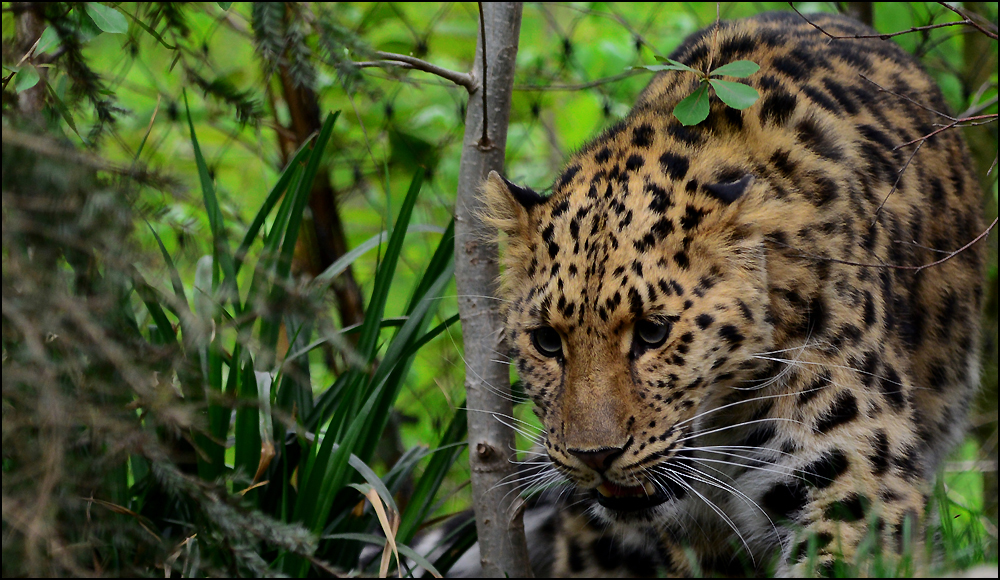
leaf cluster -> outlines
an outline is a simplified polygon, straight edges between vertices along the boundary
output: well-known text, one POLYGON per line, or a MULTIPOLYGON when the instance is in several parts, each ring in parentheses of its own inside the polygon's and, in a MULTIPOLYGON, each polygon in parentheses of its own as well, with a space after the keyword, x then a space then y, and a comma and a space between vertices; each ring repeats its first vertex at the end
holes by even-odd
POLYGON ((686 71, 696 75, 701 79, 696 89, 676 105, 673 111, 674 116, 686 126, 696 125, 707 119, 710 111, 710 90, 714 89, 715 95, 728 106, 738 110, 743 110, 753 105, 760 97, 757 90, 747 84, 724 80, 718 77, 746 78, 759 71, 760 67, 755 63, 745 60, 731 62, 704 73, 672 59, 656 56, 657 60, 666 64, 652 65, 640 67, 654 72, 665 71, 686 71))

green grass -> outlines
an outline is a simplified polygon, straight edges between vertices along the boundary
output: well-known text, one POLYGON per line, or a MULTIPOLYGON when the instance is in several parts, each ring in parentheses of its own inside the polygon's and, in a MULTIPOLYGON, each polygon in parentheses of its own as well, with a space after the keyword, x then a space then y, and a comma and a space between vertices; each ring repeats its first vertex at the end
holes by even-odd
MULTIPOLYGON (((180 378, 186 398, 203 402, 206 430, 191 432, 197 448, 197 474, 206 483, 224 481, 242 508, 311 533, 316 543, 306 550, 278 541, 261 543, 261 562, 241 561, 250 557, 214 544, 210 534, 197 540, 210 569, 230 561, 251 571, 265 568, 294 576, 311 575, 329 565, 344 571, 355 568, 364 541, 379 543, 380 521, 364 494, 374 489, 383 505, 400 519, 395 537, 402 551, 434 509, 437 494, 465 441, 465 412, 454 412, 435 449, 412 448, 379 476, 370 465, 418 351, 457 322, 457 316, 436 320, 440 299, 453 278, 453 226, 447 227, 407 295, 402 317, 386 317, 391 295, 400 295, 395 276, 422 181, 420 172, 415 176, 389 230, 359 246, 305 286, 297 286, 291 278, 292 258, 309 192, 330 141, 337 114, 329 115, 319 134, 295 155, 259 208, 235 250, 189 113, 188 126, 212 237, 212 255, 199 263, 193 288, 186 288, 169 252, 151 227, 170 279, 171 294, 161 294, 136 273, 136 289, 152 321, 149 342, 171 346, 193 360, 198 373, 180 378), (332 279, 361 255, 377 247, 380 253, 363 324, 349 333, 323 330, 308 310, 321 308, 323 296, 332 279), (322 348, 341 350, 348 367, 321 384, 313 380, 309 354, 322 348), (405 483, 413 487, 401 512, 394 499, 405 483), (278 348, 282 331, 288 338, 285 350, 278 348), (250 274, 244 272, 255 255, 257 259, 250 274), (298 303, 299 312, 286 306, 298 303)), ((124 486, 138 489, 149 485, 150 466, 136 464, 122 472, 124 486)), ((143 494, 124 493, 122 504, 139 515, 144 514, 143 494)))

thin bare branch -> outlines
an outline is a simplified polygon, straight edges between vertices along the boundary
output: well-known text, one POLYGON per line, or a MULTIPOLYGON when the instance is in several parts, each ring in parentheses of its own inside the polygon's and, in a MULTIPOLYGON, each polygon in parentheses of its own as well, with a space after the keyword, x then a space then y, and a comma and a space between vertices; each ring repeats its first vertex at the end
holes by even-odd
MULTIPOLYGON (((929 263, 917 266, 910 266, 891 264, 876 264, 857 262, 837 259, 828 257, 805 253, 800 253, 798 257, 853 266, 862 267, 887 269, 904 270, 918 272, 928 268, 934 267, 947 261, 971 247, 986 237, 998 223, 998 218, 994 218, 991 224, 982 232, 969 242, 961 247, 953 251, 947 252, 943 258, 929 263)), ((782 243, 772 239, 768 239, 769 242, 795 250, 795 248, 789 244, 782 243)))
POLYGON ((979 115, 971 117, 965 117, 956 119, 952 122, 937 129, 928 134, 913 140, 904 143, 897 146, 894 150, 897 150, 901 148, 915 143, 924 141, 941 132, 957 126, 969 126, 978 124, 979 121, 991 122, 997 119, 998 114, 990 114, 986 115, 979 115))
POLYGON ((931 113, 945 118, 954 122, 955 118, 947 114, 926 106, 918 102, 907 96, 885 88, 863 74, 860 74, 861 78, 877 87, 880 92, 884 92, 890 94, 907 101, 931 113))
POLYGON ((473 73, 463 73, 443 68, 412 56, 379 51, 374 54, 380 60, 355 62, 355 66, 362 68, 395 66, 400 68, 417 70, 438 76, 464 88, 471 94, 478 89, 478 81, 473 73))
POLYGON ((870 228, 875 227, 881 212, 891 195, 897 190, 899 182, 902 178, 903 174, 925 142, 926 141, 920 141, 917 146, 908 158, 903 167, 898 170, 896 179, 892 187, 875 211, 874 217, 869 227, 870 228))
POLYGON ((606 84, 614 83, 629 77, 650 72, 645 69, 636 68, 616 75, 583 83, 573 84, 551 85, 529 85, 523 84, 514 86, 514 91, 574 91, 592 88, 606 84))
POLYGON ((962 117, 971 117, 979 114, 983 111, 997 104, 998 100, 997 94, 992 97, 992 98, 977 104, 970 107, 959 116, 962 117))
POLYGON ((998 40, 998 35, 996 30, 991 23, 987 22, 986 25, 990 26, 994 30, 988 30, 979 23, 974 21, 974 19, 966 12, 958 7, 952 6, 945 2, 938 2, 938 4, 960 16, 964 19, 961 23, 970 25, 989 37, 994 40, 998 40))
POLYGON ((861 34, 840 36, 832 34, 810 20, 797 9, 794 5, 790 3, 791 8, 805 21, 826 36, 832 40, 876 38, 886 40, 894 37, 911 33, 955 26, 967 25, 980 30, 985 34, 989 35, 995 40, 997 37, 996 33, 990 33, 974 22, 960 13, 955 11, 966 19, 965 20, 944 23, 940 23, 922 26, 914 27, 904 30, 891 33, 887 33, 863 35, 861 34))

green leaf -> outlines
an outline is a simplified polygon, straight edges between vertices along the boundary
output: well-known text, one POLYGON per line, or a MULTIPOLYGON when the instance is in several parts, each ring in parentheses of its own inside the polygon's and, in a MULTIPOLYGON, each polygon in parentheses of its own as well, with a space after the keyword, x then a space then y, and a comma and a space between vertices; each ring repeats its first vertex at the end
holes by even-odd
MULTIPOLYGON (((262 409, 258 396, 257 378, 253 366, 253 359, 249 353, 243 353, 242 368, 237 368, 238 361, 234 360, 230 370, 230 375, 239 371, 238 383, 236 387, 236 395, 240 402, 236 410, 235 424, 233 429, 234 437, 234 468, 241 471, 248 481, 254 477, 261 458, 262 444, 259 425, 259 415, 262 409)), ((254 501, 256 494, 248 491, 249 500, 254 501)))
POLYGON ((756 63, 746 60, 740 60, 722 66, 710 72, 710 76, 730 76, 740 78, 745 78, 757 72, 761 68, 756 63))
POLYGON ((128 25, 124 16, 114 8, 102 4, 97 2, 88 2, 86 5, 86 12, 94 22, 102 31, 115 34, 124 33, 128 30, 128 25))
POLYGON ((194 280, 193 300, 196 311, 203 319, 208 320, 214 317, 214 312, 216 308, 215 302, 213 296, 212 281, 214 266, 214 261, 212 255, 205 255, 200 258, 196 265, 194 280))
POLYGON ((362 255, 382 243, 388 236, 388 232, 384 231, 373 236, 342 256, 313 279, 312 283, 316 289, 325 291, 335 278, 345 271, 350 265, 362 255))
POLYGON ((87 143, 87 139, 79 133, 72 114, 51 84, 47 84, 49 97, 51 103, 59 113, 63 119, 73 132, 85 143, 87 143))
POLYGON ((689 126, 696 125, 704 120, 708 117, 710 109, 709 104, 709 93, 707 84, 701 83, 695 91, 676 105, 673 111, 674 116, 680 120, 684 126, 689 126))
POLYGON ((393 497, 383 482, 373 470, 359 458, 355 455, 351 454, 347 462, 358 471, 369 485, 376 490, 379 496, 395 513, 399 514, 399 509, 395 502, 393 497))
POLYGON ((140 19, 133 14, 127 11, 124 12, 130 16, 135 23, 159 42, 161 45, 170 50, 177 50, 176 46, 171 45, 164 40, 161 35, 151 28, 140 19))
POLYGON ((654 72, 659 72, 667 70, 673 70, 680 71, 687 70, 682 68, 671 65, 642 65, 644 66, 628 67, 624 70, 631 70, 642 69, 654 72))
MULTIPOLYGON (((284 231, 277 231, 278 235, 283 236, 273 275, 273 283, 268 298, 269 304, 279 305, 284 301, 285 291, 283 283, 287 280, 290 273, 293 254, 297 242, 304 211, 312 189, 312 185, 320 166, 327 145, 332 135, 333 128, 340 111, 328 115, 312 147, 308 161, 300 179, 296 183, 296 187, 289 192, 288 218, 284 231)), ((262 321, 260 332, 262 346, 258 361, 263 368, 271 367, 275 359, 275 350, 280 328, 280 318, 268 317, 262 321)))
POLYGON ((230 8, 233 3, 234 2, 217 2, 218 6, 224 11, 226 11, 230 8))
POLYGON ((19 69, 16 75, 14 86, 16 92, 19 93, 34 87, 40 80, 40 76, 36 68, 30 65, 25 65, 19 69))
POLYGON ((61 39, 56 31, 52 26, 48 26, 41 34, 35 49, 35 55, 40 55, 55 47, 59 44, 61 39))
POLYGON ((718 97, 727 105, 735 109, 742 110, 747 108, 754 104, 759 98, 759 94, 755 88, 740 83, 715 79, 709 81, 714 88, 718 97))
POLYGON ((298 239, 299 228, 303 217, 303 212, 308 200, 327 145, 332 135, 333 128, 341 112, 337 111, 328 114, 314 143, 301 180, 298 184, 297 191, 293 192, 293 203, 283 243, 282 243, 277 275, 279 279, 285 279, 289 274, 295 245, 298 239))
POLYGON ((659 70, 685 70, 700 75, 704 74, 702 72, 695 69, 678 61, 664 57, 656 56, 655 58, 658 62, 665 63, 670 66, 659 70))

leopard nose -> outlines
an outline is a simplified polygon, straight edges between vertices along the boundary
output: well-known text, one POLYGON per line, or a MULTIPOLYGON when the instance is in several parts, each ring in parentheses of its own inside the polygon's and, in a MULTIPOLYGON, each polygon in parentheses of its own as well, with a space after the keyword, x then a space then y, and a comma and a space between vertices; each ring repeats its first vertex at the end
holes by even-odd
POLYGON ((596 450, 590 450, 568 449, 568 452, 581 460, 584 464, 598 472, 603 473, 617 457, 621 456, 625 450, 624 446, 614 448, 604 448, 596 450))

